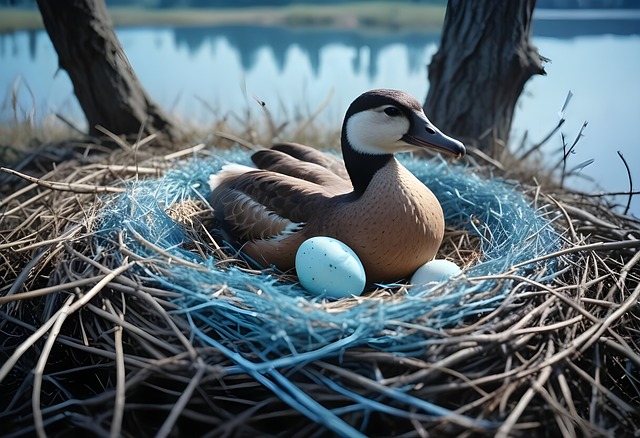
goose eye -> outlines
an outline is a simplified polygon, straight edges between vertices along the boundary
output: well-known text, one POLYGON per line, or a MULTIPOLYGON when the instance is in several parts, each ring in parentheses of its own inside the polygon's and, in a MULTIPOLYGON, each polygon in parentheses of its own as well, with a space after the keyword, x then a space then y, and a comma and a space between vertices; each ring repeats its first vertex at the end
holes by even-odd
POLYGON ((399 109, 395 107, 389 107, 385 109, 384 110, 385 114, 392 117, 396 117, 400 115, 401 115, 401 113, 399 109))

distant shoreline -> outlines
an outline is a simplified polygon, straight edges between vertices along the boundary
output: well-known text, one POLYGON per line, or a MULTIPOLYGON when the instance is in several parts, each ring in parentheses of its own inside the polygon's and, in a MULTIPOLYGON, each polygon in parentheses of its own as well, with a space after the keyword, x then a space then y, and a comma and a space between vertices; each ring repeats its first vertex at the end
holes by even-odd
POLYGON ((535 9, 533 18, 541 20, 640 20, 640 9, 535 9))
MULTIPOLYGON (((347 3, 339 5, 297 5, 280 7, 230 8, 217 9, 213 8, 146 9, 137 7, 124 7, 110 8, 109 13, 116 28, 135 27, 206 27, 242 25, 275 26, 292 28, 323 29, 336 29, 345 30, 352 29, 386 32, 410 31, 440 34, 446 10, 444 6, 407 3, 383 2, 365 3, 347 3)), ((591 20, 635 21, 640 19, 640 9, 534 9, 534 20, 550 22, 564 20, 574 21, 591 20)), ((44 28, 38 9, 0 7, 0 35, 22 30, 39 30, 44 28)))
MULTIPOLYGON (((440 32, 445 13, 445 6, 389 3, 377 3, 347 3, 339 5, 297 5, 281 7, 273 7, 222 9, 207 8, 197 9, 147 9, 131 7, 110 8, 109 13, 116 27, 155 26, 185 27, 192 26, 255 25, 317 28, 337 28, 341 29, 360 28, 402 30, 419 30, 427 32, 440 32)), ((28 9, 0 7, 0 33, 9 33, 20 30, 36 30, 44 28, 38 9, 28 9)))

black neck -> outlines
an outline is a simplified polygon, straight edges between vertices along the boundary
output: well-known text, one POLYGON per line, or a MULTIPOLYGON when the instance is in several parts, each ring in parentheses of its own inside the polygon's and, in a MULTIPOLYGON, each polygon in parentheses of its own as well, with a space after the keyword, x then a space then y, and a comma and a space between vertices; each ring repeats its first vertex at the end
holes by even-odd
POLYGON ((343 159, 354 188, 354 193, 359 197, 365 192, 375 173, 387 164, 393 158, 392 154, 379 155, 367 154, 361 153, 353 149, 346 135, 346 129, 343 127, 341 139, 343 159))

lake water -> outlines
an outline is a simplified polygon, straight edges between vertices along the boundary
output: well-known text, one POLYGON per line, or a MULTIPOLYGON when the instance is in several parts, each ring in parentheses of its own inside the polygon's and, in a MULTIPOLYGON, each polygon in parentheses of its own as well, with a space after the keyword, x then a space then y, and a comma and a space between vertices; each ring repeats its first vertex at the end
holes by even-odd
MULTIPOLYGON (((233 111, 242 115, 248 108, 259 113, 254 97, 265 101, 277 118, 285 119, 298 113, 311 114, 330 95, 330 101, 318 120, 332 126, 339 126, 347 106, 360 92, 377 87, 404 89, 424 101, 428 88, 426 68, 439 43, 440 34, 410 33, 370 33, 354 30, 333 31, 230 26, 211 28, 125 28, 117 32, 132 65, 149 94, 163 107, 194 123, 206 124, 215 118, 212 108, 220 115, 233 111)), ((635 130, 640 124, 640 18, 631 13, 600 19, 589 16, 573 19, 545 16, 541 10, 534 24, 533 41, 542 55, 553 61, 546 65, 547 76, 532 78, 526 85, 514 119, 512 140, 517 144, 526 130, 531 143, 539 141, 557 124, 559 111, 569 90, 574 95, 565 114, 567 121, 561 131, 572 141, 585 120, 588 124, 574 154, 570 157, 569 168, 591 158, 596 161, 581 173, 595 182, 585 182, 584 178, 573 178, 568 184, 583 191, 627 191, 628 179, 622 162, 615 152, 621 151, 631 167, 636 189, 640 188, 640 146, 635 130)), ((24 114, 35 112, 37 118, 57 112, 75 120, 80 127, 85 124, 66 72, 57 70, 57 57, 45 31, 22 31, 0 36, 0 123, 10 123, 14 118, 11 89, 16 87, 19 106, 24 114)), ((561 139, 558 133, 546 146, 547 154, 557 153, 561 147, 561 139)), ((636 196, 632 204, 632 213, 640 217, 640 197, 636 196)), ((619 197, 618 201, 624 205, 627 198, 619 197)))

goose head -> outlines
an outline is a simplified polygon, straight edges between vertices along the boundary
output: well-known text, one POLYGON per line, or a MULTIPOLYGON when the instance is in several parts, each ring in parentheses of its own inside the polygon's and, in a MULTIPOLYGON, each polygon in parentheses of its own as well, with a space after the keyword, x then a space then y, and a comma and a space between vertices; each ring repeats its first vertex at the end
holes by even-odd
POLYGON ((363 192, 374 173, 388 162, 395 153, 414 151, 422 149, 430 149, 460 158, 465 154, 465 148, 462 143, 442 133, 426 116, 419 102, 412 96, 402 91, 385 89, 367 91, 355 99, 346 112, 342 130, 342 150, 346 166, 357 194, 363 192))

